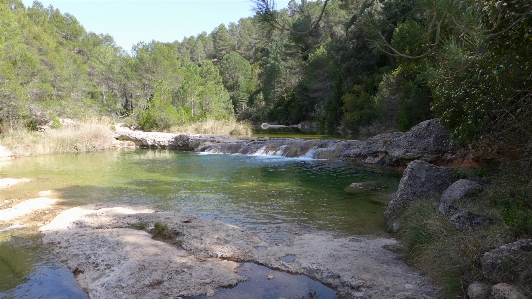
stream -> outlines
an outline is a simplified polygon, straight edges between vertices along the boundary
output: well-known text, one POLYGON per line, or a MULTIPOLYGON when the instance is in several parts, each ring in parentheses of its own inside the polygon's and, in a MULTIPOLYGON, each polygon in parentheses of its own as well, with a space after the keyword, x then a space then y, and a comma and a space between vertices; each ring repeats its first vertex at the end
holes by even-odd
MULTIPOLYGON (((293 232, 321 231, 341 235, 386 235, 383 216, 387 195, 395 191, 401 175, 393 171, 366 167, 342 161, 328 161, 270 156, 201 154, 166 150, 148 150, 138 149, 81 154, 57 155, 21 158, 0 165, 0 177, 19 178, 30 178, 30 183, 22 183, 1 191, 0 203, 13 199, 34 199, 41 190, 52 190, 52 196, 61 200, 59 205, 72 206, 93 203, 106 203, 149 206, 161 210, 176 210, 199 215, 204 218, 221 220, 238 225, 259 235, 262 239, 271 244, 281 243, 288 244, 293 232), (379 187, 353 194, 344 191, 352 182, 369 182, 379 187)), ((44 294, 43 298, 87 298, 86 294, 77 287, 71 273, 40 242, 36 232, 34 237, 20 234, 18 230, 1 231, 15 222, 0 224, 0 294, 0 298, 35 298, 37 294, 44 294)), ((254 266, 244 264, 243 268, 249 268, 254 266)))

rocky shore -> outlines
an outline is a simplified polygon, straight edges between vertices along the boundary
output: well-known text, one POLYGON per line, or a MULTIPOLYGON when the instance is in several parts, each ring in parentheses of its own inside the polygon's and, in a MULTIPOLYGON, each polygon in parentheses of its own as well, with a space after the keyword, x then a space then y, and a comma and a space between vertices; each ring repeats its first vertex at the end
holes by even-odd
MULTIPOLYGON (((255 235, 235 225, 171 211, 156 211, 149 208, 88 205, 64 210, 47 224, 40 227, 44 244, 49 244, 54 252, 71 270, 80 286, 93 298, 177 298, 199 295, 214 295, 220 288, 233 286, 248 278, 236 273, 241 262, 252 262, 283 271, 305 274, 334 288, 340 298, 439 298, 439 292, 427 279, 401 261, 395 252, 400 245, 395 239, 364 236, 339 237, 323 234, 301 234, 294 231, 289 244, 268 244, 255 235), (157 223, 164 223, 175 235, 164 243, 150 235, 157 223), (294 257, 288 262, 282 259, 288 256, 294 257)), ((138 147, 174 149, 199 152, 231 154, 270 155, 336 160, 352 160, 368 164, 405 168, 398 190, 393 194, 383 215, 389 232, 398 232, 403 224, 399 213, 416 201, 429 199, 439 203, 438 211, 459 231, 466 231, 494 223, 494 219, 459 208, 453 204, 483 188, 476 181, 454 177, 452 166, 469 166, 477 164, 470 153, 451 146, 449 135, 436 119, 420 123, 408 132, 380 134, 365 141, 245 138, 141 132, 118 127, 115 137, 119 141, 133 143, 138 147)), ((491 285, 479 282, 468 285, 468 297, 480 299, 527 298, 499 271, 505 261, 509 261, 518 268, 531 258, 531 240, 521 240, 485 253, 481 260, 485 277, 497 277, 497 284, 491 285)), ((15 210, 33 214, 33 210, 15 206, 0 211, 0 221, 19 220, 25 216, 11 217, 15 210)), ((3 179, 0 188, 28 181, 3 179)), ((12 154, 0 147, 3 157, 11 158, 12 154)), ((10 230, 25 226, 17 222, 10 230)), ((49 200, 45 195, 39 195, 41 200, 49 200)), ((45 205, 37 209, 50 209, 45 205)))
POLYGON ((426 279, 397 258, 389 249, 398 245, 396 240, 385 238, 357 236, 340 238, 329 235, 312 234, 294 235, 291 244, 270 244, 237 226, 219 221, 203 219, 197 216, 173 212, 157 212, 147 208, 113 207, 90 205, 73 208, 61 213, 51 222, 41 228, 44 243, 51 245, 54 251, 75 275, 78 283, 92 298, 173 298, 206 294, 212 297, 219 288, 235 285, 247 278, 236 273, 238 262, 255 262, 274 269, 303 274, 316 279, 334 288, 340 298, 437 298, 437 292, 426 279), (141 222, 151 229, 156 222, 164 223, 178 235, 170 244, 155 240, 146 231, 133 229, 141 222), (293 261, 287 262, 281 260, 288 255, 294 256, 293 261))
POLYGON ((190 135, 135 131, 124 128, 118 128, 115 135, 115 139, 133 142, 137 147, 146 148, 162 148, 201 152, 230 154, 273 155, 293 158, 298 157, 335 160, 339 159, 359 161, 363 163, 384 166, 404 167, 408 162, 415 160, 421 160, 440 165, 468 165, 476 163, 469 152, 451 147, 449 134, 436 118, 421 123, 404 133, 400 132, 380 134, 363 141, 355 140, 317 140, 293 139, 241 138, 201 135, 190 135))

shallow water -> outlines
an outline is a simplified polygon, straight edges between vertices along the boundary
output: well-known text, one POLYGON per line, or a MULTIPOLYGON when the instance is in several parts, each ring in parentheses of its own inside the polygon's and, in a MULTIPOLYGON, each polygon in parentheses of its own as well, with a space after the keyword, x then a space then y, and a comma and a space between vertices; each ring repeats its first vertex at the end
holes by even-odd
MULTIPOLYGON (((207 218, 224 220, 239 225, 258 234, 269 243, 287 243, 289 234, 295 230, 311 231, 318 230, 341 234, 365 234, 384 235, 385 231, 382 215, 384 208, 385 195, 396 190, 399 179, 399 174, 338 162, 237 155, 210 155, 164 150, 135 150, 131 151, 110 151, 90 154, 58 155, 16 159, 10 163, 0 165, 0 177, 21 178, 30 178, 32 182, 19 184, 1 191, 0 202, 15 198, 34 198, 40 190, 53 190, 52 196, 63 200, 62 204, 70 206, 91 203, 109 202, 136 205, 148 205, 158 209, 168 209, 197 214, 207 218), (378 184, 380 190, 348 194, 344 190, 351 182, 373 181, 378 184)), ((15 230, 0 234, 0 277, 10 277, 9 283, 0 283, 0 298, 26 298, 13 293, 16 289, 24 288, 25 283, 36 279, 47 266, 40 265, 44 259, 57 267, 61 266, 48 252, 33 241, 29 244, 21 245, 13 241, 13 237, 1 237, 18 235, 15 230), (6 265, 5 254, 27 261, 23 271, 6 265), (12 248, 31 248, 22 250, 12 248)), ((44 279, 40 286, 46 290, 48 283, 44 279)))
POLYGON ((185 297, 185 299, 268 299, 291 298, 296 298, 337 299, 335 291, 322 284, 303 275, 290 274, 285 272, 272 270, 266 267, 251 263, 243 263, 239 268, 239 274, 248 277, 247 281, 241 282, 234 287, 221 289, 212 297, 203 296, 185 297))

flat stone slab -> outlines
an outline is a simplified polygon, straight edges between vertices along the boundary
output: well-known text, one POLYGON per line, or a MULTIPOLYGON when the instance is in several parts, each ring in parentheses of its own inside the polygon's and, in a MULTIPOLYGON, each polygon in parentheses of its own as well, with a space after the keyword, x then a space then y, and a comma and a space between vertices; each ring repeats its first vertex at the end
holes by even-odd
POLYGON ((53 251, 73 272, 79 285, 93 298, 171 298, 206 294, 214 295, 218 288, 234 285, 246 278, 237 274, 238 261, 256 262, 273 268, 307 275, 331 286, 338 292, 339 298, 438 298, 437 293, 427 280, 397 258, 396 254, 385 248, 397 245, 394 239, 370 237, 335 237, 330 235, 314 234, 294 235, 291 243, 287 245, 271 245, 262 241, 258 236, 235 225, 220 221, 204 219, 198 216, 174 212, 157 212, 150 209, 135 207, 110 207, 87 205, 63 211, 51 222, 41 228, 44 243, 52 245, 53 251), (183 246, 177 246, 155 240, 145 231, 132 229, 132 225, 143 223, 151 227, 156 221, 166 224, 173 230, 179 232, 179 240, 183 246), (289 262, 283 261, 286 256, 294 257, 289 262))

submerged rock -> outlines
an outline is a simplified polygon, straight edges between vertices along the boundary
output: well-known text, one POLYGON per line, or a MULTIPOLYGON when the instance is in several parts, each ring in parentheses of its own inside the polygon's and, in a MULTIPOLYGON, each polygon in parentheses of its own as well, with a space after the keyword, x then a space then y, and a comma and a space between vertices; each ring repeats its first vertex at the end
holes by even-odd
POLYGON ((362 193, 368 191, 375 191, 379 190, 381 186, 376 182, 372 181, 367 181, 365 182, 358 182, 350 184, 349 186, 345 188, 345 192, 352 194, 357 194, 362 193))

